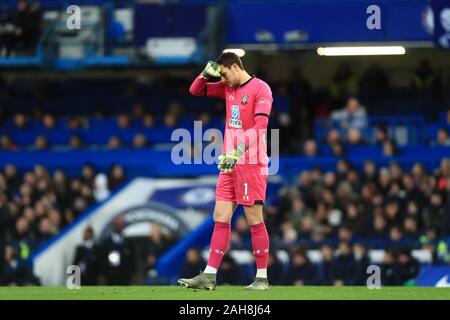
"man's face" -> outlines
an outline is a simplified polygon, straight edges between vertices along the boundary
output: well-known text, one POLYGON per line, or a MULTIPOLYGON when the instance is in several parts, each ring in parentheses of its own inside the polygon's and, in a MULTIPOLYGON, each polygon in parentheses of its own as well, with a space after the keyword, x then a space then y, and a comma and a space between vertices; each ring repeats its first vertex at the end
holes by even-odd
POLYGON ((92 231, 90 230, 85 230, 84 235, 84 240, 87 241, 92 239, 93 237, 92 231))
POLYGON ((349 99, 347 103, 347 109, 349 113, 354 113, 358 110, 359 104, 358 100, 357 100, 353 98, 351 99, 349 99))
POLYGON ((235 64, 234 64, 229 68, 223 65, 219 65, 221 66, 221 73, 220 71, 222 81, 223 81, 232 87, 234 86, 238 86, 239 84, 238 69, 240 68, 235 64))

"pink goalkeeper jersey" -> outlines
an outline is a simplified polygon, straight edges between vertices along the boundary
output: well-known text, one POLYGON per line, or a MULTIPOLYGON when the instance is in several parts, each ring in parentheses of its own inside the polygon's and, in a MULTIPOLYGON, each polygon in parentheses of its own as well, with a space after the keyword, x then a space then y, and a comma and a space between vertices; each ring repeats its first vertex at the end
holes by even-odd
MULTIPOLYGON (((231 87, 224 82, 208 83, 203 77, 198 76, 191 85, 190 92, 194 95, 199 96, 204 95, 210 97, 223 98, 226 102, 226 122, 224 138, 223 152, 227 152, 235 148, 239 142, 244 142, 249 148, 245 156, 245 164, 255 164, 267 166, 267 148, 266 139, 263 138, 266 131, 273 101, 271 89, 267 83, 260 79, 253 77, 243 84, 238 87, 231 87)), ((237 163, 243 164, 243 161, 237 163)))

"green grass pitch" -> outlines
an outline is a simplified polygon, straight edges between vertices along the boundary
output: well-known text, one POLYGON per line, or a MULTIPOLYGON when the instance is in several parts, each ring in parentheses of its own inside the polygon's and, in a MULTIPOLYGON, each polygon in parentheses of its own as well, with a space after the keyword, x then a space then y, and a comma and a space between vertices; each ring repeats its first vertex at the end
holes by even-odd
POLYGON ((403 300, 426 299, 439 299, 450 300, 450 288, 408 287, 384 287, 370 290, 365 287, 305 287, 283 286, 272 286, 269 291, 259 292, 245 291, 244 287, 232 286, 220 286, 214 291, 195 290, 174 286, 148 286, 110 287, 101 286, 97 287, 86 287, 70 290, 64 287, 0 287, 0 300, 13 300, 17 299, 30 300, 211 300, 340 300, 387 300, 398 299, 403 300))

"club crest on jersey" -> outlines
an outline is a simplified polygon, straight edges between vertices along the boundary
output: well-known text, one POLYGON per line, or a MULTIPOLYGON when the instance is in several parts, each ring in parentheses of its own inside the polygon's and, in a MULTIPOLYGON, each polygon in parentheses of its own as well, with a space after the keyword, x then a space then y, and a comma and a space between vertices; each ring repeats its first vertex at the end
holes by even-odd
POLYGON ((246 93, 242 98, 241 102, 243 105, 247 104, 248 100, 248 96, 246 93))
POLYGON ((230 127, 237 128, 242 128, 242 121, 238 118, 240 118, 240 110, 238 105, 232 105, 231 108, 231 118, 228 123, 230 127))

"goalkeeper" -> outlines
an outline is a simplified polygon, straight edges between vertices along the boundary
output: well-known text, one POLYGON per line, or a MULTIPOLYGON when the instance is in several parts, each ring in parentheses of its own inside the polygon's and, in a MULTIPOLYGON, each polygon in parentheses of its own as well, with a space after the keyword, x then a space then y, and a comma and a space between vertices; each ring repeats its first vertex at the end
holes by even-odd
POLYGON ((218 168, 220 172, 216 188, 216 203, 214 211, 214 228, 210 245, 210 253, 206 269, 196 277, 189 279, 179 279, 178 284, 191 288, 213 290, 216 286, 216 275, 222 259, 228 248, 231 230, 230 222, 237 205, 243 205, 245 215, 251 231, 253 253, 256 261, 257 270, 254 282, 245 289, 252 290, 268 290, 267 269, 269 250, 269 239, 263 217, 263 207, 266 191, 268 175, 268 162, 265 135, 267 128, 273 99, 270 87, 263 81, 246 73, 241 60, 235 53, 227 52, 220 55, 216 62, 209 61, 202 73, 194 80, 189 89, 190 93, 196 96, 205 96, 226 99, 226 122, 223 149, 223 153, 219 158, 218 168), (220 82, 208 82, 208 79, 222 77, 220 82))

